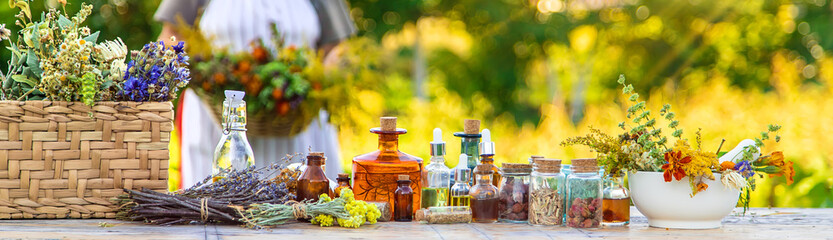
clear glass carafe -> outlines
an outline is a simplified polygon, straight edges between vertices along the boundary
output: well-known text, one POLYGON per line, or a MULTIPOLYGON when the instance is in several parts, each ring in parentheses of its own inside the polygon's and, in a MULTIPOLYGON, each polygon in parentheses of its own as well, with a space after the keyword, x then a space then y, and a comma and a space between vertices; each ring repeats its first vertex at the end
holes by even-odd
POLYGON ((247 116, 246 115, 246 103, 243 99, 245 92, 225 90, 226 99, 223 103, 223 121, 222 126, 223 130, 223 134, 215 149, 212 165, 212 174, 216 175, 224 169, 242 170, 255 164, 253 151, 248 141, 246 133, 247 116))

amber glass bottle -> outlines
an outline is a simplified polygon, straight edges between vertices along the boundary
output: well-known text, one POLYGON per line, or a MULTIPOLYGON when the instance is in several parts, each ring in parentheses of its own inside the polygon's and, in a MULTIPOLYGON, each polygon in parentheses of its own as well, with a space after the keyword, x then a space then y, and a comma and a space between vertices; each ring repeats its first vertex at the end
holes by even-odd
POLYGON ((351 189, 352 191, 352 187, 350 185, 350 181, 351 179, 349 175, 344 173, 339 173, 337 179, 336 178, 338 185, 334 190, 333 195, 334 198, 339 198, 340 194, 343 189, 351 189))
MULTIPOLYGON (((404 128, 396 128, 396 117, 383 117, 381 127, 370 129, 372 133, 379 134, 378 150, 358 156, 353 158, 353 188, 356 200, 373 201, 386 201, 394 206, 394 192, 397 187, 397 179, 399 175, 409 175, 412 189, 422 189, 422 178, 423 164, 422 159, 402 152, 398 150, 398 136, 407 132, 404 128)), ((415 192, 413 199, 413 209, 418 209, 421 202, 420 192, 415 192)))
POLYGON ((480 160, 480 164, 488 165, 492 170, 492 184, 496 187, 501 185, 499 185, 502 176, 501 171, 495 164, 494 166, 495 144, 491 140, 491 135, 489 129, 484 129, 481 134, 484 140, 479 144, 480 160))
POLYGON ((414 212, 414 196, 415 194, 413 190, 410 186, 411 182, 408 175, 399 175, 397 182, 397 188, 395 191, 394 220, 401 222, 408 222, 412 221, 414 212))
POLYGON ((325 160, 324 156, 322 152, 312 152, 307 157, 307 166, 303 173, 299 177, 296 195, 296 201, 312 200, 314 202, 318 201, 320 194, 329 194, 329 180, 327 179, 321 166, 324 164, 325 160))

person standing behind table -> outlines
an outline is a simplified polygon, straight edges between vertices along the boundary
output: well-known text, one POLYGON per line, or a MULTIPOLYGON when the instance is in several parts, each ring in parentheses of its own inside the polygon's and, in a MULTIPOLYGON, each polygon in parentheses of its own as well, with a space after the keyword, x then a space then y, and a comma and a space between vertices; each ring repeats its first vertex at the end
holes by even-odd
MULTIPOLYGON (((252 41, 263 40, 265 47, 274 48, 270 40, 273 32, 272 26, 276 27, 287 46, 306 46, 321 50, 325 53, 325 64, 331 56, 327 55, 338 43, 354 34, 356 30, 349 14, 349 9, 344 0, 163 0, 154 16, 155 20, 165 23, 158 39, 165 40, 177 35, 176 28, 178 16, 188 24, 193 25, 199 16, 199 30, 210 39, 215 47, 224 47, 233 52, 247 51, 252 41)), ((215 121, 209 108, 191 89, 187 89, 180 99, 182 106, 176 116, 183 123, 181 129, 181 156, 182 186, 187 187, 199 182, 211 173, 211 161, 215 147, 221 136, 220 124, 215 121)), ((322 109, 319 115, 304 131, 292 137, 248 137, 255 154, 256 165, 261 168, 279 160, 287 154, 298 153, 305 153, 310 149, 325 152, 328 159, 325 174, 332 179, 343 171, 336 128, 328 123, 329 114, 322 109)))

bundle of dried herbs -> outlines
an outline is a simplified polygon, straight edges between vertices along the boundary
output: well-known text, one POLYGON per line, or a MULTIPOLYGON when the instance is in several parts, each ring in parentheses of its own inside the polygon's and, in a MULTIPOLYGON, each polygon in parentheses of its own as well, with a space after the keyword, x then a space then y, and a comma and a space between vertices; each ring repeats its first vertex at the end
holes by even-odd
MULTIPOLYGON (((283 168, 281 164, 276 163, 268 167, 257 169, 253 166, 240 171, 227 170, 215 175, 210 176, 199 183, 187 189, 172 194, 160 193, 148 190, 137 191, 125 189, 126 194, 119 196, 120 208, 117 217, 124 220, 143 220, 153 224, 167 225, 176 224, 185 224, 193 221, 205 223, 211 222, 234 223, 241 219, 242 211, 253 204, 282 204, 294 199, 294 195, 287 187, 287 182, 294 182, 293 178, 288 178, 280 184, 268 179, 270 176, 283 168)), ((293 156, 284 159, 288 162, 293 156)))
POLYGON ((337 223, 340 226, 357 228, 366 223, 375 224, 381 213, 376 205, 359 200, 355 200, 352 190, 348 189, 343 189, 339 198, 332 199, 326 194, 322 194, 317 202, 306 201, 302 202, 290 202, 286 204, 255 204, 246 210, 242 220, 244 222, 251 227, 264 227, 280 225, 295 219, 311 219, 311 223, 324 227, 328 226, 332 226, 337 223))

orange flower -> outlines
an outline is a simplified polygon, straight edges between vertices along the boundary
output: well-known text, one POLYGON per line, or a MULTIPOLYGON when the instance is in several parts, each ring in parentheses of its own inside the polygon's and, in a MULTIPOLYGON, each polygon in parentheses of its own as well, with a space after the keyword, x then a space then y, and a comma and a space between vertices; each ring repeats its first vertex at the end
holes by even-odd
POLYGON ((697 184, 696 188, 696 192, 700 192, 704 191, 709 187, 708 184, 702 183, 702 182, 698 184, 697 184))
POLYGON ((691 157, 687 156, 683 157, 682 151, 671 151, 665 153, 664 158, 669 163, 663 164, 662 168, 664 172, 663 176, 666 182, 670 182, 672 180, 672 176, 678 181, 687 175, 686 174, 682 167, 683 164, 691 163, 691 157))
POLYGON ((776 151, 778 152, 774 152, 769 156, 761 160, 763 164, 779 167, 783 167, 785 165, 783 153, 780 151, 776 151))
POLYGON ((729 161, 725 161, 720 164, 721 170, 722 171, 729 169, 733 169, 735 165, 734 162, 729 161))
POLYGON ((786 175, 787 184, 789 185, 793 183, 794 181, 794 174, 795 174, 793 166, 793 162, 789 161, 784 164, 785 165, 781 167, 781 171, 778 173, 774 174, 770 174, 771 177, 775 177, 784 175, 785 177, 786 175))

